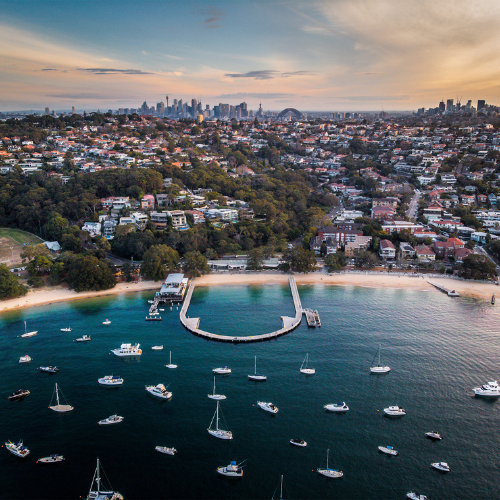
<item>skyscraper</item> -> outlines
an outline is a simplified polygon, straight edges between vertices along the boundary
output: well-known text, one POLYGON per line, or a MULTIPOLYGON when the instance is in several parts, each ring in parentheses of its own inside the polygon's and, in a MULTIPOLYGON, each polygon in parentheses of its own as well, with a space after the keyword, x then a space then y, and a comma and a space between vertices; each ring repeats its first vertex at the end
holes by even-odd
POLYGON ((75 106, 72 106, 72 114, 75 114, 76 113, 75 106))
POLYGON ((49 107, 46 107, 45 109, 45 113, 46 115, 50 114, 50 110, 49 107))
POLYGON ((485 100, 478 100, 477 109, 477 111, 481 111, 480 110, 485 108, 485 100))
POLYGON ((156 106, 156 112, 159 117, 164 116, 165 112, 165 104, 162 102, 158 102, 156 106))
POLYGON ((453 102, 455 100, 451 99, 447 99, 446 107, 446 111, 449 112, 453 112, 454 109, 453 102))
POLYGON ((439 104, 439 110, 440 112, 444 112, 446 108, 445 105, 444 101, 442 100, 439 104))

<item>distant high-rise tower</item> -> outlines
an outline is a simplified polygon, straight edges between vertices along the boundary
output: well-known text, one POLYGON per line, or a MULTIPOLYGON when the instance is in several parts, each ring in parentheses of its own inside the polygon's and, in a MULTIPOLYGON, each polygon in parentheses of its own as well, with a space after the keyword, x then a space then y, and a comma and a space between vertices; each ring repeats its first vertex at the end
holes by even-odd
POLYGON ((472 105, 472 100, 468 100, 467 104, 466 105, 466 110, 470 110, 470 109, 472 105))
POLYGON ((447 99, 446 107, 446 111, 449 112, 453 112, 454 109, 453 102, 455 100, 451 99, 447 99))
POLYGON ((45 109, 45 113, 46 115, 50 114, 50 110, 49 107, 46 107, 45 109))
POLYGON ((159 117, 162 117, 165 113, 165 105, 163 102, 159 102, 156 106, 156 112, 159 117))
POLYGON ((439 104, 439 110, 440 112, 444 112, 446 108, 444 101, 443 99, 439 104))
POLYGON ((72 114, 75 114, 76 113, 75 106, 72 106, 72 114))
POLYGON ((481 111, 480 110, 485 108, 485 100, 478 100, 477 109, 477 111, 481 111))

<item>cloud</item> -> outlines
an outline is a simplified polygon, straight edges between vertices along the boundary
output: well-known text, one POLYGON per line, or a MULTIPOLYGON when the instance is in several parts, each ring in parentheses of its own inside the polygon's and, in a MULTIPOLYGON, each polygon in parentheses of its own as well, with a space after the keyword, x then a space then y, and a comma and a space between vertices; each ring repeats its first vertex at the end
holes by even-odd
POLYGON ((365 96, 361 95, 359 96, 348 96, 340 97, 340 99, 352 101, 370 102, 371 101, 403 101, 407 100, 411 97, 407 95, 377 95, 365 96))
POLYGON ((179 60, 183 59, 181 57, 168 54, 164 54, 164 58, 165 57, 172 59, 179 60))
POLYGON ((57 69, 53 68, 44 68, 39 71, 58 71, 57 69))
POLYGON ((356 75, 361 76, 367 76, 383 74, 380 72, 358 72, 360 73, 355 73, 356 75))
POLYGON ((256 93, 241 92, 237 93, 222 94, 215 97, 217 98, 234 99, 246 98, 263 99, 280 99, 284 98, 295 97, 295 94, 289 93, 256 93))
POLYGON ((75 93, 47 94, 46 97, 63 99, 78 100, 86 100, 105 99, 109 98, 109 93, 99 92, 75 92, 75 93))
POLYGON ((77 70, 99 75, 110 74, 118 74, 139 75, 148 75, 153 73, 135 69, 124 69, 102 68, 77 68, 77 70))
POLYGON ((280 72, 276 70, 260 70, 258 71, 252 71, 245 73, 231 73, 225 74, 226 77, 237 78, 252 78, 258 80, 265 80, 275 78, 283 77, 304 76, 316 74, 316 72, 305 71, 285 72, 280 72))
POLYGON ((212 6, 210 6, 201 10, 201 13, 205 18, 202 23, 206 28, 211 29, 217 29, 223 26, 217 23, 224 17, 224 12, 212 6))

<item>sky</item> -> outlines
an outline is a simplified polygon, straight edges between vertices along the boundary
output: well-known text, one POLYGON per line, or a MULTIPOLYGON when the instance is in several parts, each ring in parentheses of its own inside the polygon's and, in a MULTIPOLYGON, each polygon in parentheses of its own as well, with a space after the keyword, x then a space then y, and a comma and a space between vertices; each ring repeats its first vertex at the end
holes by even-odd
POLYGON ((211 0, 132 0, 0 0, 0 111, 43 109, 69 110, 73 105, 78 110, 138 107, 146 100, 150 107, 160 101, 195 98, 212 107, 220 103, 238 104, 245 101, 250 109, 279 110, 290 107, 303 111, 349 111, 412 110, 437 106, 441 99, 484 100, 489 104, 500 105, 500 2, 496 0, 211 0))

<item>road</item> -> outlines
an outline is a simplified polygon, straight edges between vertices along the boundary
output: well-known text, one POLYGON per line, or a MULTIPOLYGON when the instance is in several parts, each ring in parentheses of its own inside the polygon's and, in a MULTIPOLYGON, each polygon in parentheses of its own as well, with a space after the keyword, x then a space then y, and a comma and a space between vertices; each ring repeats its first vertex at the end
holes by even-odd
POLYGON ((421 194, 419 190, 415 190, 415 193, 410 202, 408 210, 406 212, 406 216, 410 218, 411 219, 416 219, 418 214, 418 202, 421 196, 421 194))

